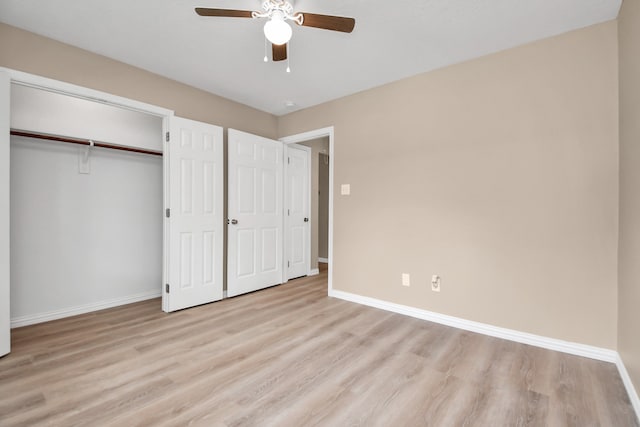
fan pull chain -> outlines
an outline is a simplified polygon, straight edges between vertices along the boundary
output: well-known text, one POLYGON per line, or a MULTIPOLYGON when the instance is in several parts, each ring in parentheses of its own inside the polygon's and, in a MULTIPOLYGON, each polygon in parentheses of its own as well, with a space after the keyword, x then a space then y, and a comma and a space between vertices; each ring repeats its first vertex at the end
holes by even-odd
POLYGON ((290 40, 287 46, 287 65, 286 72, 289 73, 291 72, 289 59, 291 55, 291 43, 290 40))
POLYGON ((265 63, 268 62, 267 51, 267 40, 265 35, 264 42, 264 56, 263 60, 265 63))

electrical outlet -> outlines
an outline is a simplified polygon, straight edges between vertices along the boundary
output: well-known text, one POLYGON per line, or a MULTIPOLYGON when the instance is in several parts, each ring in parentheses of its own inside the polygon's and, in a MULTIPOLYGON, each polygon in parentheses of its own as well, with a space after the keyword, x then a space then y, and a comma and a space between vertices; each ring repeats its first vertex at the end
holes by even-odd
POLYGON ((409 287, 410 287, 410 274, 404 273, 402 275, 402 286, 409 287))
POLYGON ((436 275, 433 275, 432 278, 431 283, 431 287, 432 291, 436 292, 440 292, 441 286, 441 280, 440 276, 436 275))

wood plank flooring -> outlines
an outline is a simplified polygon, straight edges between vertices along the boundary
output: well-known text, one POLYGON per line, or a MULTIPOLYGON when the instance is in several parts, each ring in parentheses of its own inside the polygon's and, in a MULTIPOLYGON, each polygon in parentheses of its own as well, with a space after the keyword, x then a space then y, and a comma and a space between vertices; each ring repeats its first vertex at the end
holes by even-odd
POLYGON ((475 334, 326 297, 326 269, 318 276, 298 280, 259 292, 171 314, 162 313, 158 299, 13 330, 13 352, 0 360, 0 426, 313 426, 639 426, 624 388, 614 365, 475 334))

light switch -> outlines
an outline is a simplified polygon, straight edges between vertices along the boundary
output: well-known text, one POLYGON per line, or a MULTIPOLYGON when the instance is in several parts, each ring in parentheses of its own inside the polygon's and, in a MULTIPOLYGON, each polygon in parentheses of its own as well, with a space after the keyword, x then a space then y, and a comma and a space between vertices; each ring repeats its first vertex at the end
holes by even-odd
POLYGON ((410 285, 410 274, 406 273, 402 273, 402 286, 409 287, 410 285))
POLYGON ((342 184, 341 187, 341 195, 350 195, 350 184, 342 184))

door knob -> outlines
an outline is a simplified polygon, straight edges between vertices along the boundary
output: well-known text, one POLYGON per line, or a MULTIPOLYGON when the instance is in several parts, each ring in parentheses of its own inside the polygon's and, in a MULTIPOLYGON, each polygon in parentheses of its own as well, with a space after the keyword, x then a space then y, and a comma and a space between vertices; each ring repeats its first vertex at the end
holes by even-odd
POLYGON ((309 222, 309 218, 306 218, 305 216, 304 221, 305 222, 309 222))
POLYGON ((236 219, 232 219, 231 222, 231 224, 235 225, 239 223, 238 222, 236 219))

